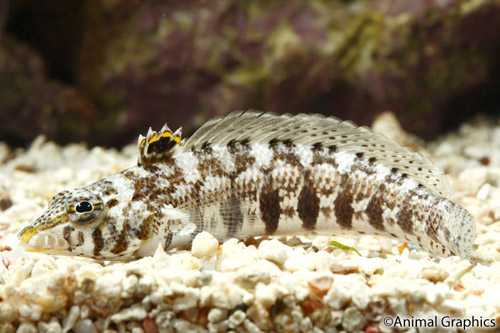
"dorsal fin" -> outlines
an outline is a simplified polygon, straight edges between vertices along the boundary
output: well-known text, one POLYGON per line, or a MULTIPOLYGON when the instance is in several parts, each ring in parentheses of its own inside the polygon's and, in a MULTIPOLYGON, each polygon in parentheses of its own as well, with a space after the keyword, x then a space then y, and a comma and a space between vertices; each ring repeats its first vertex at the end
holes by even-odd
POLYGON ((181 142, 181 132, 182 128, 180 128, 174 132, 172 132, 166 123, 159 132, 153 131, 150 127, 146 136, 139 135, 138 142, 138 165, 148 165, 159 162, 169 161, 177 148, 181 142))
POLYGON ((189 138, 183 147, 184 151, 201 149, 211 145, 226 145, 230 142, 267 143, 272 140, 285 141, 310 146, 334 147, 338 150, 362 155, 366 159, 372 158, 391 169, 395 168, 421 184, 434 194, 443 197, 449 197, 451 190, 448 182, 442 170, 426 158, 377 133, 366 127, 359 127, 349 121, 342 121, 336 118, 319 115, 300 114, 294 116, 289 114, 281 115, 256 111, 236 111, 223 118, 213 119, 205 124, 189 138))

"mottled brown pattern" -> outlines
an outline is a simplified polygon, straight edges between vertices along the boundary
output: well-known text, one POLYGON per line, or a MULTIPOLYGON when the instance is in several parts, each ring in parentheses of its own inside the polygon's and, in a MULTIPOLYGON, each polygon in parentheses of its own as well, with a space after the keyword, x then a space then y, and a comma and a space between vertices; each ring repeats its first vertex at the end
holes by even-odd
POLYGON ((341 186, 343 186, 343 190, 339 191, 338 195, 334 202, 334 209, 337 222, 342 228, 347 229, 352 229, 352 219, 354 211, 352 207, 353 197, 351 191, 351 185, 348 174, 343 174, 341 177, 341 186))
POLYGON ((155 216, 151 214, 145 218, 139 226, 137 230, 135 230, 135 233, 138 239, 142 240, 146 240, 149 238, 154 224, 155 216))
POLYGON ((227 175, 226 172, 226 168, 218 158, 211 156, 207 156, 199 159, 199 162, 197 168, 201 175, 204 177, 209 174, 213 176, 217 176, 222 177, 227 175))
POLYGON ((115 198, 110 200, 106 203, 106 208, 109 209, 117 205, 120 202, 115 198))
POLYGON ((298 202, 297 209, 299 218, 303 221, 303 228, 307 230, 314 230, 316 225, 317 220, 319 213, 319 208, 320 200, 317 195, 316 190, 312 181, 310 171, 306 171, 303 176, 304 180, 304 184, 298 198, 298 202))
POLYGON ((437 232, 441 225, 442 221, 442 217, 438 215, 435 215, 431 216, 427 219, 426 224, 425 230, 427 235, 428 236, 437 242, 439 242, 439 241, 437 237, 437 232))
POLYGON ((262 187, 259 202, 261 217, 265 224, 266 228, 266 233, 271 234, 275 232, 278 227, 279 219, 281 212, 280 208, 280 204, 279 189, 272 189, 271 184, 267 184, 262 187))
POLYGON ((123 176, 127 179, 131 180, 135 180, 136 178, 136 176, 134 172, 130 170, 125 170, 127 171, 123 172, 123 176))
POLYGON ((144 198, 147 196, 148 200, 144 200, 150 208, 152 203, 158 202, 158 198, 173 193, 180 184, 185 184, 184 173, 182 169, 175 167, 171 172, 166 174, 159 171, 153 176, 141 178, 136 181, 134 185, 135 189, 133 200, 136 198, 144 198), (167 187, 159 187, 157 183, 160 178, 164 178, 168 185, 167 187))
POLYGON ((112 188, 109 188, 107 189, 103 192, 104 196, 110 196, 118 193, 116 189, 112 188))
MULTIPOLYGON (((408 233, 413 234, 413 227, 412 216, 413 216, 415 212, 412 207, 410 203, 409 203, 402 205, 402 206, 396 217, 397 219, 397 223, 401 228, 404 231, 408 233)), ((409 200, 409 198, 406 199, 409 200)))
POLYGON ((231 140, 227 143, 227 147, 230 154, 235 154, 242 151, 250 151, 249 140, 250 139, 246 138, 242 140, 231 140))
POLYGON ((280 151, 282 152, 277 152, 273 157, 274 160, 281 160, 288 164, 292 165, 296 166, 294 165, 300 166, 300 157, 294 153, 292 152, 286 152, 280 151))
POLYGON ((383 195, 385 195, 385 190, 386 188, 384 184, 381 184, 379 188, 379 194, 374 195, 369 202, 366 208, 365 212, 369 219, 369 223, 376 229, 380 230, 384 230, 384 223, 382 215, 384 211, 383 207, 384 203, 383 195))
POLYGON ((247 152, 240 152, 234 155, 235 173, 230 176, 234 178, 247 169, 252 165, 255 163, 255 158, 252 156, 247 152))
POLYGON ((273 157, 273 161, 281 160, 288 164, 296 166, 301 166, 300 160, 301 161, 300 157, 295 152, 294 145, 291 140, 286 140, 282 141, 275 139, 269 140, 269 147, 274 151, 273 157))
POLYGON ((95 257, 99 257, 102 249, 104 248, 104 240, 100 228, 95 228, 92 233, 93 244, 94 244, 93 254, 95 257))
POLYGON ((127 222, 123 227, 119 235, 118 236, 114 238, 115 244, 113 248, 112 248, 110 252, 114 254, 118 254, 123 252, 127 249, 128 245, 128 234, 129 226, 127 222))
POLYGON ((335 159, 327 149, 315 149, 317 150, 313 150, 313 157, 312 161, 311 166, 315 166, 321 164, 329 164, 335 167, 339 166, 338 165, 335 159))

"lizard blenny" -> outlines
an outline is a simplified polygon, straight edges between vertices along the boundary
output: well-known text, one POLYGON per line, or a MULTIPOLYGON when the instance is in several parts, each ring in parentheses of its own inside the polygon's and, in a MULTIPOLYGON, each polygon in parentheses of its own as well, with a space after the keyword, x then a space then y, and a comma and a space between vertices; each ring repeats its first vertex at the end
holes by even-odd
POLYGON ((21 232, 18 237, 33 251, 69 255, 77 255, 107 260, 127 260, 153 254, 160 243, 165 250, 189 244, 200 231, 208 231, 221 241, 234 237, 239 238, 262 235, 319 234, 337 235, 349 233, 386 235, 417 245, 437 256, 457 255, 471 260, 475 226, 474 219, 468 211, 448 199, 450 188, 442 171, 428 160, 365 127, 357 127, 353 123, 319 115, 283 115, 249 111, 234 112, 223 118, 209 121, 187 140, 180 138, 181 129, 173 132, 165 125, 160 132, 149 130, 146 137, 140 136, 138 142, 138 165, 79 189, 59 193, 51 200, 48 211, 21 232))

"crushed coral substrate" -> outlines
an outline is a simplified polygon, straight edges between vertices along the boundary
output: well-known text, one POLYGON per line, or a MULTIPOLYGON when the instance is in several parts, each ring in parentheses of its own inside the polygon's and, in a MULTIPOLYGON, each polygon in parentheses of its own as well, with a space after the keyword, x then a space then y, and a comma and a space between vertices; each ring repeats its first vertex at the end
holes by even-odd
MULTIPOLYGON (((419 148, 447 172, 454 191, 453 199, 471 211, 477 221, 476 251, 489 260, 474 266, 456 256, 438 260, 403 243, 379 237, 366 236, 358 239, 338 237, 259 239, 244 241, 230 240, 220 245, 210 234, 202 233, 195 238, 192 249, 167 252, 159 249, 154 256, 130 262, 101 262, 83 258, 19 252, 16 233, 43 212, 52 196, 62 190, 83 186, 133 165, 136 161, 135 147, 131 144, 121 151, 99 148, 88 149, 82 144, 73 144, 62 147, 41 138, 36 139, 28 150, 12 150, 4 144, 0 145, 0 332, 224 332, 331 332, 342 331, 391 332, 394 328, 384 326, 384 317, 429 318, 475 318, 487 323, 500 317, 500 126, 491 122, 464 125, 457 131, 419 148), (330 239, 355 248, 362 255, 327 245, 330 239)), ((432 331, 456 331, 457 327, 428 328, 432 331)))

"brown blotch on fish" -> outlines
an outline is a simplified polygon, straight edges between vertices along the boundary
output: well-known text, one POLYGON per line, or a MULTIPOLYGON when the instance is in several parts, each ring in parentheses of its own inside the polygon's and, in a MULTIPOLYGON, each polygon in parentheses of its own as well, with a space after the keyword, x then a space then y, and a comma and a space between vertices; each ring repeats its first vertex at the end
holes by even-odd
MULTIPOLYGON (((128 245, 128 236, 129 226, 127 222, 123 227, 120 233, 116 236, 114 238, 115 245, 114 246, 111 250, 110 252, 114 254, 118 254, 121 253, 127 249, 128 245)), ((112 233, 116 235, 116 232, 112 233)))
POLYGON ((385 201, 383 197, 386 188, 384 184, 381 184, 379 188, 379 194, 375 194, 371 199, 368 204, 365 211, 369 219, 369 223, 376 229, 380 230, 384 230, 384 221, 382 215, 384 211, 383 206, 385 201))
POLYGON ((245 151, 246 152, 239 152, 234 155, 235 172, 231 174, 231 178, 235 178, 244 171, 246 170, 256 162, 255 158, 245 151))
POLYGON ((414 213, 410 203, 406 204, 408 205, 403 205, 397 215, 397 223, 401 228, 404 231, 408 233, 413 234, 413 226, 412 217, 414 213))
POLYGON ((304 229, 311 230, 315 228, 317 220, 319 213, 319 208, 320 200, 317 195, 311 179, 310 171, 306 171, 304 174, 304 184, 298 198, 298 202, 297 209, 299 218, 302 220, 304 229))
POLYGON ((110 196, 118 193, 116 189, 112 188, 109 188, 107 189, 102 193, 106 196, 110 196))
POLYGON ((106 203, 107 210, 108 209, 109 209, 117 205, 120 202, 115 198, 110 200, 106 203))
POLYGON ((259 201, 259 205, 262 218, 265 224, 267 234, 272 234, 277 230, 280 216, 281 212, 280 205, 279 189, 272 189, 270 184, 267 184, 262 187, 260 196, 259 201))
POLYGON ((339 192, 337 197, 334 202, 334 209, 337 222, 342 228, 347 229, 352 229, 352 218, 354 213, 354 209, 352 207, 353 197, 350 188, 351 188, 351 184, 349 180, 349 176, 347 174, 343 174, 341 178, 341 184, 345 188, 339 192))
POLYGON ((100 254, 102 249, 104 248, 104 240, 100 228, 95 228, 92 233, 93 244, 94 244, 93 254, 95 257, 99 257, 100 254))
POLYGON ((143 240, 147 240, 150 236, 152 227, 154 223, 155 216, 153 215, 148 215, 150 216, 146 217, 136 230, 135 232, 138 239, 143 240))

